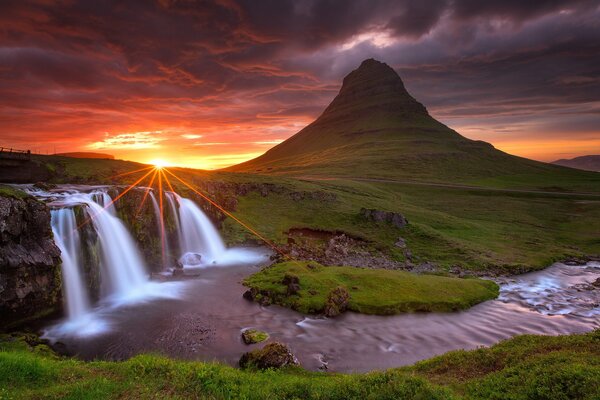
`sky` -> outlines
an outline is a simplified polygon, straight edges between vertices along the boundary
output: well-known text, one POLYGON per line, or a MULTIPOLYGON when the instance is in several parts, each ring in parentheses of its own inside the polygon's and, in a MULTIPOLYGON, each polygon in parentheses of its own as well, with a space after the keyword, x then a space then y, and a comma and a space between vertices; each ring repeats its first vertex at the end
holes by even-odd
POLYGON ((304 0, 231 0, 209 1, 173 0, 105 1, 1 0, 0 5, 0 145, 45 153, 83 151, 107 153, 119 158, 145 162, 161 159, 173 165, 212 169, 228 166, 256 157, 313 121, 336 95, 345 76, 367 58, 375 58, 392 66, 400 75, 410 93, 427 107, 432 116, 469 138, 488 141, 503 151, 543 161, 600 153, 600 1, 519 0, 304 0))

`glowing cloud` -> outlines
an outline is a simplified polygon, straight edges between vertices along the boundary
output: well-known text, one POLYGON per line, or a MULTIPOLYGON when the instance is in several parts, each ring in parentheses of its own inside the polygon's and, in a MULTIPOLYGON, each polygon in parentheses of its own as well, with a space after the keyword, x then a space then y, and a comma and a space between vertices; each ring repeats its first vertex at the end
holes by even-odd
POLYGON ((107 132, 105 136, 104 140, 92 143, 87 146, 91 149, 151 149, 160 147, 160 142, 166 139, 158 136, 163 132, 159 131, 153 132, 142 132, 124 133, 113 135, 107 132))

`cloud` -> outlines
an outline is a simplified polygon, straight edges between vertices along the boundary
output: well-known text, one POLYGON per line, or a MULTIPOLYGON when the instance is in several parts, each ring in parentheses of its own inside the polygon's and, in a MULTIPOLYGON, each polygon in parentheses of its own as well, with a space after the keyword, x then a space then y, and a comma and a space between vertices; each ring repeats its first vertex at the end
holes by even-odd
POLYGON ((129 149, 133 149, 137 150, 142 149, 154 149, 160 147, 160 142, 166 139, 160 137, 161 131, 155 132, 144 132, 122 133, 114 135, 107 133, 105 134, 105 138, 101 141, 95 142, 88 145, 89 149, 108 149, 106 150, 114 149, 118 150, 129 149))
POLYGON ((192 153, 190 142, 201 139, 208 143, 244 143, 261 148, 244 151, 250 155, 263 150, 266 144, 289 136, 316 117, 334 97, 344 76, 366 59, 373 56, 393 66, 401 75, 409 91, 444 122, 477 138, 485 130, 485 140, 500 141, 506 133, 500 126, 540 141, 544 138, 531 127, 551 126, 557 115, 577 113, 584 124, 571 124, 570 136, 585 135, 594 124, 599 127, 598 113, 588 106, 598 100, 600 89, 600 25, 600 3, 596 0, 544 0, 529 2, 510 0, 362 0, 294 1, 290 0, 172 1, 25 1, 8 0, 0 3, 0 139, 6 145, 36 148, 55 145, 66 151, 86 148, 111 149, 125 157, 138 157, 138 151, 158 149, 175 153, 183 148, 192 153), (161 131, 144 137, 136 134, 161 131))

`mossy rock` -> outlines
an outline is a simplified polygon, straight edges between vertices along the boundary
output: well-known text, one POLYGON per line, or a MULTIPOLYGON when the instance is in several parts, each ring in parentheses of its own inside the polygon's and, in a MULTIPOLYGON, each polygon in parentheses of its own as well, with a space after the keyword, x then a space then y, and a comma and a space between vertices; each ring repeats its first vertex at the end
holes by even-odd
POLYGON ((243 340, 245 344, 253 344, 262 342, 268 339, 269 338, 269 334, 265 332, 259 330, 253 329, 247 329, 243 331, 241 335, 243 340))
POLYGON ((299 366, 299 362, 287 345, 277 342, 266 344, 262 349, 259 349, 249 352, 243 354, 239 361, 239 365, 241 368, 268 369, 276 369, 291 366, 299 366))

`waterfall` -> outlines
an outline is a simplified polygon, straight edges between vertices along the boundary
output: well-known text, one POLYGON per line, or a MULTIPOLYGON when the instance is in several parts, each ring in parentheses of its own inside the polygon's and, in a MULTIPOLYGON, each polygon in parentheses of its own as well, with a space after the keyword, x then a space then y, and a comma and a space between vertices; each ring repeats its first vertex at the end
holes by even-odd
POLYGON ((64 208, 51 211, 52 230, 54 235, 55 242, 61 251, 63 285, 63 289, 68 318, 70 320, 74 320, 81 317, 89 310, 90 306, 86 289, 81 275, 79 259, 80 240, 73 208, 64 208))
POLYGON ((83 201, 87 204, 92 223, 98 235, 102 254, 102 283, 105 294, 120 296, 126 295, 133 289, 143 284, 147 281, 144 264, 141 257, 131 236, 123 224, 111 211, 110 206, 105 210, 101 205, 91 200, 83 201))
POLYGON ((226 248, 219 234, 209 219, 192 200, 183 198, 175 193, 169 192, 166 196, 171 207, 176 220, 180 250, 183 257, 187 253, 199 253, 202 257, 202 263, 205 264, 213 262, 225 253, 226 248), (177 201, 179 207, 175 206, 177 201))

